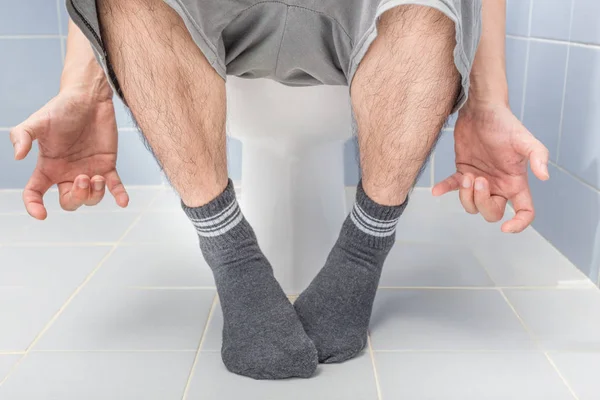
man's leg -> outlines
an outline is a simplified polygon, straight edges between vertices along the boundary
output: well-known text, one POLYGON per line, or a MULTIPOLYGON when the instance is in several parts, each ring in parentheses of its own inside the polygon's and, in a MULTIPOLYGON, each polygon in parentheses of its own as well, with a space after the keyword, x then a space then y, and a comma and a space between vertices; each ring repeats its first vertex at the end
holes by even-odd
POLYGON ((305 333, 292 306, 273 275, 271 267, 259 248, 254 233, 238 207, 231 182, 227 178, 225 134, 225 88, 223 79, 214 71, 193 41, 180 17, 161 0, 99 0, 98 4, 103 40, 109 59, 126 100, 156 156, 184 203, 183 207, 197 230, 203 255, 213 271, 224 316, 222 356, 226 366, 233 372, 261 379, 270 379, 312 376, 317 364, 315 347, 305 333))
POLYGON ((353 211, 345 222, 338 240, 321 271, 297 301, 295 307, 309 335, 317 347, 320 362, 341 362, 358 354, 366 344, 368 325, 383 263, 394 242, 396 224, 407 202, 409 192, 457 98, 460 79, 453 58, 455 24, 436 9, 417 6, 401 6, 384 13, 379 24, 379 35, 370 48, 357 71, 351 87, 352 102, 358 125, 360 159, 363 175, 353 211))

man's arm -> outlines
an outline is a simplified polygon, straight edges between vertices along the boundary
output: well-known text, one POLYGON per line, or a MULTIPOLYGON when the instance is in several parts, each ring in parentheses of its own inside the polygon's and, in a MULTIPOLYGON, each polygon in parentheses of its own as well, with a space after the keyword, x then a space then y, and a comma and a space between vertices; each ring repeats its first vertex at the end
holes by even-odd
POLYGON ((548 151, 543 144, 532 135, 511 112, 509 107, 505 65, 505 31, 506 7, 505 0, 483 0, 482 34, 470 75, 471 81, 468 101, 459 113, 454 132, 457 172, 433 188, 433 194, 438 196, 457 189, 461 202, 466 211, 473 214, 481 213, 488 222, 497 222, 503 218, 507 201, 511 201, 516 214, 513 218, 502 225, 502 231, 515 233, 524 230, 533 220, 535 214, 528 181, 528 163, 535 177, 541 180, 548 180, 548 151))
POLYGON ((85 94, 89 94, 95 100, 102 101, 112 99, 113 92, 110 86, 102 68, 98 63, 88 40, 77 26, 70 20, 67 41, 67 48, 64 67, 61 79, 60 90, 75 90, 85 94))
POLYGON ((89 42, 74 23, 70 21, 65 62, 58 95, 20 124, 11 130, 10 137, 14 147, 16 160, 23 160, 31 150, 33 141, 39 142, 38 161, 30 179, 23 192, 23 199, 28 213, 35 218, 42 220, 48 215, 42 197, 52 185, 57 184, 62 208, 71 212, 83 205, 92 206, 101 201, 107 187, 120 207, 125 207, 128 202, 128 196, 116 170, 118 135, 112 98, 113 93, 101 67, 97 62, 89 42))
POLYGON ((482 15, 482 32, 478 49, 473 64, 470 76, 471 82, 469 93, 469 103, 481 105, 491 104, 508 105, 508 88, 506 79, 505 52, 505 36, 506 4, 505 0, 483 0, 482 15))

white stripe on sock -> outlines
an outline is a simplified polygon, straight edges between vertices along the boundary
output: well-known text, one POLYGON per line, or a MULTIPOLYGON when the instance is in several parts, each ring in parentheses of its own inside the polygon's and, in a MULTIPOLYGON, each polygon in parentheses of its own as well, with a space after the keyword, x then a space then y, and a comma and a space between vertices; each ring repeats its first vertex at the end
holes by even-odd
POLYGON ((199 229, 215 228, 225 220, 233 213, 237 210, 238 206, 235 200, 224 210, 218 214, 219 218, 211 217, 211 221, 192 219, 192 223, 199 229))
POLYGON ((200 236, 205 237, 212 237, 219 236, 226 233, 227 232, 232 229, 240 223, 244 217, 242 213, 240 212, 238 216, 233 220, 227 224, 223 227, 217 230, 208 232, 204 232, 200 230, 197 231, 200 236))
POLYGON ((356 203, 354 207, 357 212, 358 216, 365 220, 369 225, 380 228, 388 228, 393 227, 398 223, 399 217, 395 219, 386 221, 379 220, 371 217, 356 203))
POLYGON ((363 232, 369 235, 377 237, 387 237, 393 235, 395 232, 395 227, 391 230, 390 231, 380 232, 372 230, 365 226, 359 221, 357 219, 354 213, 351 213, 350 216, 351 219, 357 228, 363 232))

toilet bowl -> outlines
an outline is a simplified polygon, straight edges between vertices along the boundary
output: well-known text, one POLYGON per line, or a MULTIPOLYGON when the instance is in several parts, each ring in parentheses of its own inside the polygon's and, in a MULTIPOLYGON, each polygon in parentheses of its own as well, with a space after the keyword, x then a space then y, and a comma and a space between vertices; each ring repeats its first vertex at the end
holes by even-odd
POLYGON ((289 87, 267 79, 244 79, 228 76, 227 89, 227 131, 230 136, 242 141, 242 183, 241 206, 246 217, 255 230, 261 248, 273 266, 275 275, 288 295, 302 292, 322 266, 337 237, 346 213, 344 177, 343 144, 352 136, 350 99, 347 87, 333 86, 289 87))

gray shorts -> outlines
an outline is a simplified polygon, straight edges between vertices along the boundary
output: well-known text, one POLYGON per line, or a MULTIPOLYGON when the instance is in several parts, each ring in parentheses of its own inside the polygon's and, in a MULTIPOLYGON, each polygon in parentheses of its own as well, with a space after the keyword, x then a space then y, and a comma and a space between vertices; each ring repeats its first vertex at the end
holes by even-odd
MULTIPOLYGON (((455 64, 462 77, 462 90, 455 108, 459 109, 466 100, 469 84, 469 75, 481 32, 481 0, 227 0, 164 0, 180 15, 195 42, 215 70, 225 79, 229 75, 251 78, 269 78, 287 85, 297 86, 323 84, 349 86, 360 62, 377 35, 376 21, 385 11, 400 5, 415 4, 429 6, 441 11, 455 23, 456 45, 454 52, 455 64)), ((96 9, 96 0, 67 0, 67 8, 72 19, 82 30, 93 46, 103 67, 107 71, 96 9)))

